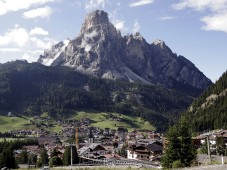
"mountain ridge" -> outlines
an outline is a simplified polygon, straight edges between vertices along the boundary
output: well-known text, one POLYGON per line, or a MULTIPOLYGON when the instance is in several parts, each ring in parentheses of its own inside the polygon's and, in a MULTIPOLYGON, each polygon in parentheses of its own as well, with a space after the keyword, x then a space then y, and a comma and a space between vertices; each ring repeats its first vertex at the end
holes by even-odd
POLYGON ((77 37, 71 40, 67 40, 67 43, 60 43, 60 48, 53 46, 52 49, 45 51, 38 60, 39 63, 50 66, 69 66, 81 72, 94 76, 107 79, 127 81, 130 82, 138 82, 148 84, 158 84, 168 88, 175 89, 187 93, 191 90, 191 95, 196 96, 205 89, 212 83, 194 64, 182 56, 178 56, 172 52, 170 48, 166 45, 164 41, 157 40, 150 44, 142 37, 140 33, 136 33, 122 37, 120 32, 110 23, 107 12, 97 10, 87 15, 81 28, 80 33, 77 37), (184 85, 186 85, 190 90, 184 90, 184 85))

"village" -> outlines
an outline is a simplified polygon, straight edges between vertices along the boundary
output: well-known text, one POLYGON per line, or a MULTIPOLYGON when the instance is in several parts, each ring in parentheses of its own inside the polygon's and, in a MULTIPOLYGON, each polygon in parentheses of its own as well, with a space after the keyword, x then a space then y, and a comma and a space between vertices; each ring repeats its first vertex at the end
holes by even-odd
MULTIPOLYGON (((29 154, 35 155, 39 159, 41 154, 40 145, 44 146, 50 159, 51 154, 54 150, 57 152, 57 156, 62 159, 67 146, 76 146, 78 155, 80 159, 79 166, 88 165, 92 165, 97 164, 101 165, 105 164, 134 165, 156 168, 160 168, 162 155, 168 143, 162 134, 151 130, 134 130, 129 132, 126 128, 120 127, 116 130, 108 128, 102 129, 98 127, 94 127, 90 125, 90 119, 84 118, 75 124, 73 121, 62 122, 63 128, 61 133, 50 133, 44 129, 40 130, 19 130, 9 132, 16 136, 22 136, 26 139, 34 139, 38 141, 38 145, 32 145, 24 146, 22 150, 18 150, 14 150, 15 157, 20 157, 22 151, 25 150, 29 154)), ((207 132, 194 137, 193 141, 198 151, 209 142, 210 155, 217 155, 217 149, 216 145, 217 141, 221 136, 227 146, 227 130, 216 130, 218 131, 207 132)), ((198 156, 198 163, 203 164, 209 161, 209 155, 204 155, 205 154, 198 156)), ((217 156, 212 156, 211 158, 221 162, 221 158, 217 156)), ((20 166, 27 167, 36 167, 36 165, 29 164, 20 166)), ((224 157, 223 161, 227 161, 227 157, 224 157)), ((72 161, 70 165, 73 165, 72 161)))
MULTIPOLYGON (((63 128, 61 133, 51 133, 43 129, 35 130, 19 130, 9 132, 14 136, 22 136, 26 139, 36 139, 39 145, 24 146, 23 150, 26 150, 28 154, 36 155, 39 159, 41 152, 40 145, 43 145, 47 151, 49 158, 54 149, 57 151, 59 157, 62 159, 66 147, 70 145, 74 145, 76 146, 79 157, 84 159, 79 163, 87 162, 86 160, 126 160, 130 160, 130 162, 143 161, 148 164, 156 166, 160 166, 160 161, 163 149, 163 137, 161 133, 156 133, 155 131, 147 130, 134 130, 130 132, 125 128, 120 127, 116 130, 108 128, 102 129, 98 127, 94 127, 90 126, 90 120, 87 118, 82 118, 79 122, 75 123, 71 121, 63 122, 63 128)), ((19 157, 22 150, 14 151, 16 157, 19 157)))

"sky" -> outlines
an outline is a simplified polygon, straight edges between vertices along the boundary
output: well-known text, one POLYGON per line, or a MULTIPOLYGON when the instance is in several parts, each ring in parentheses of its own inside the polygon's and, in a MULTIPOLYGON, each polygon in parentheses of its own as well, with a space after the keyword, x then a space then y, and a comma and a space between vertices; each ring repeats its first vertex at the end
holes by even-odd
POLYGON ((195 64, 195 66, 214 82, 227 70, 227 0, 132 0, 19 0, 0 0, 0 63, 21 59, 31 62, 35 62, 44 51, 53 45, 68 38, 72 39, 76 37, 79 33, 81 26, 84 21, 86 14, 98 9, 108 12, 110 21, 117 29, 121 31, 122 36, 133 33, 138 32, 150 43, 157 39, 163 40, 171 49, 175 54, 182 55, 195 64))

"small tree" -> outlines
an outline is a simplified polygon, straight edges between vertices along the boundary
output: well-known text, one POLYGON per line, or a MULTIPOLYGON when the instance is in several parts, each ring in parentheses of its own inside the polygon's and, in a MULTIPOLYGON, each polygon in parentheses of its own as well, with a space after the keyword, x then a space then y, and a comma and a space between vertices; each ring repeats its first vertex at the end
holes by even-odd
POLYGON ((28 155, 28 159, 29 163, 34 164, 38 163, 37 162, 37 155, 31 153, 28 155))
POLYGON ((125 143, 119 151, 118 154, 121 156, 126 158, 127 157, 127 153, 126 148, 129 146, 126 144, 125 143))
POLYGON ((216 141, 216 146, 217 150, 216 150, 219 155, 225 155, 226 151, 226 147, 223 137, 218 137, 216 141))
POLYGON ((206 138, 205 141, 202 145, 200 150, 202 154, 208 154, 207 142, 206 138))
POLYGON ((42 148, 41 154, 40 157, 40 161, 42 165, 48 164, 49 161, 47 152, 45 148, 42 148))
POLYGON ((28 162, 28 154, 26 150, 22 150, 22 151, 19 155, 18 162, 23 164, 27 164, 28 162))
POLYGON ((49 163, 50 167, 56 166, 60 166, 64 164, 63 163, 60 157, 56 156, 55 156, 51 158, 49 163))

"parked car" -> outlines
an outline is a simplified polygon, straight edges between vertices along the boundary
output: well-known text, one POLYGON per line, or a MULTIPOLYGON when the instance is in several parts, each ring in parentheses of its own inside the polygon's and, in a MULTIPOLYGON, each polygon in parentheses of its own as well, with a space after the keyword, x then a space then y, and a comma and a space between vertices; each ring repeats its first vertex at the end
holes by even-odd
POLYGON ((42 166, 40 170, 50 170, 49 167, 50 166, 43 166, 43 168, 42 166))

